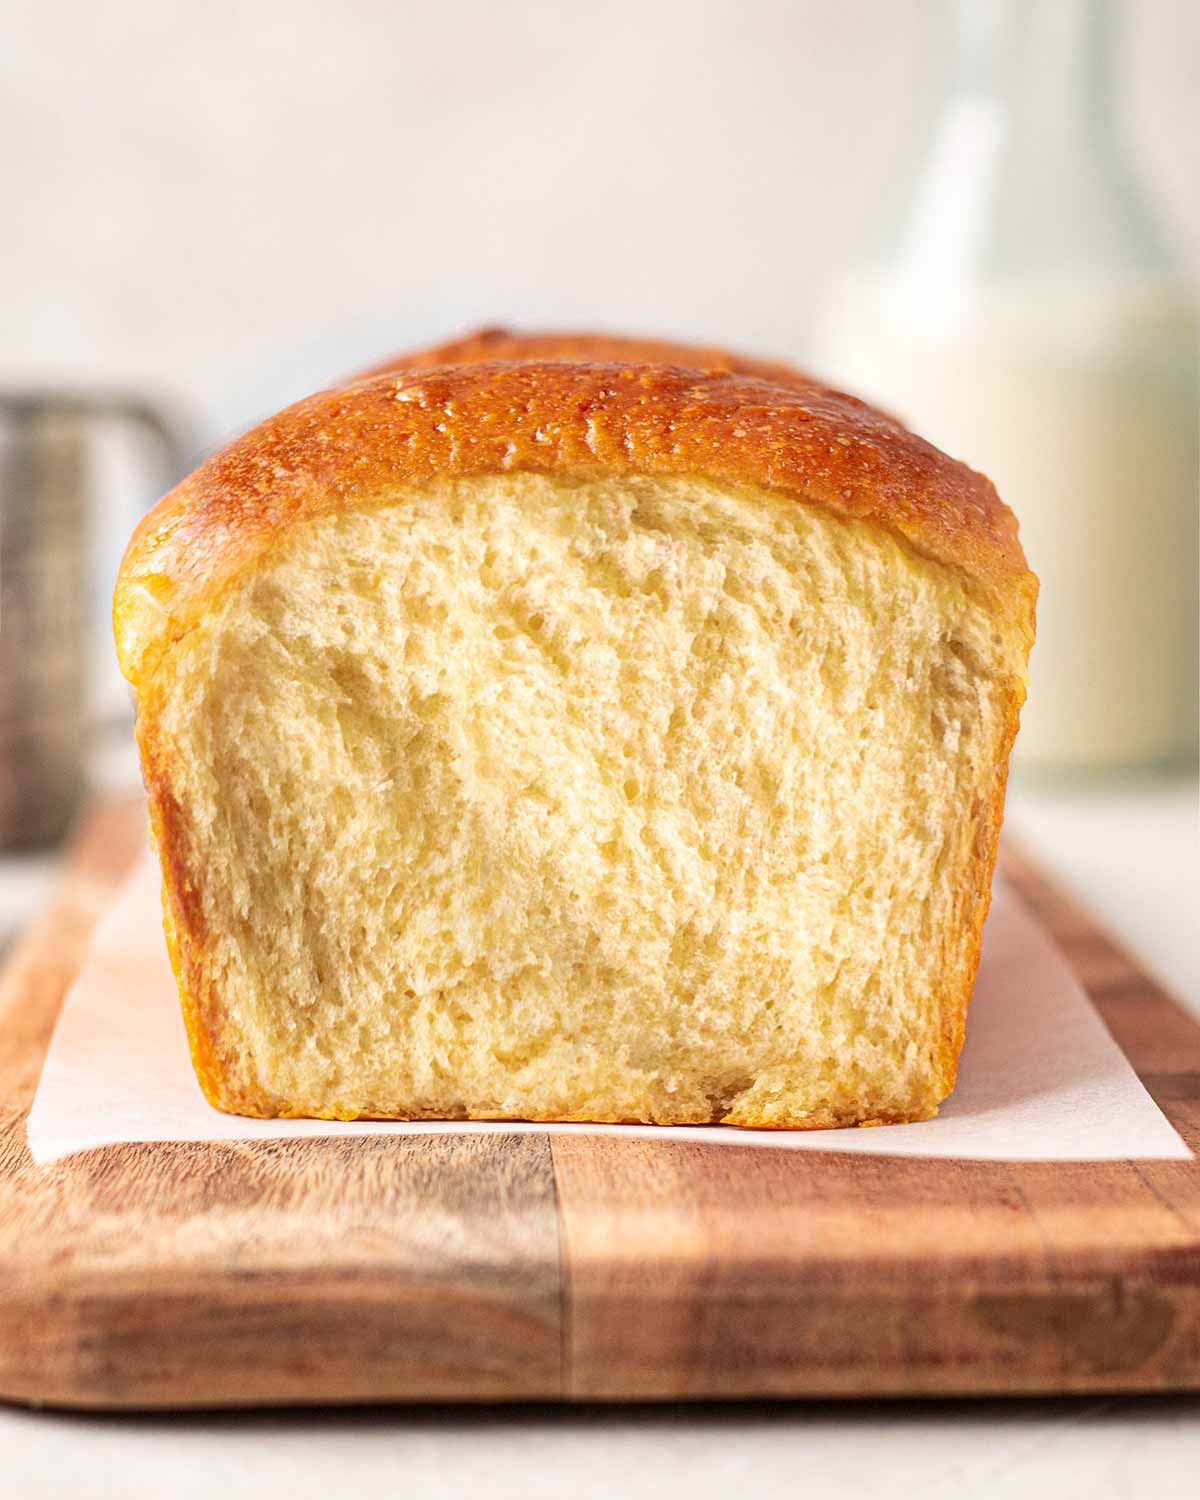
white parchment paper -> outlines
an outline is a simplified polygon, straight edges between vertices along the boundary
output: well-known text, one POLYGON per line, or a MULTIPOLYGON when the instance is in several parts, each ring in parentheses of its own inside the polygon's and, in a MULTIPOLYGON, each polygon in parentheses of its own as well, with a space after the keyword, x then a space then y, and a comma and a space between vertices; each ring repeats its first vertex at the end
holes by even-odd
POLYGON ((672 1127, 490 1123, 261 1121, 221 1114, 206 1103, 194 1078, 161 928, 157 870, 147 856, 140 861, 96 931, 90 952, 64 1003, 28 1122, 29 1149, 38 1163, 108 1144, 143 1141, 197 1142, 357 1135, 540 1132, 676 1139, 752 1147, 989 1160, 1185 1158, 1191 1154, 1141 1084, 1055 946, 1012 890, 999 881, 987 927, 957 1088, 935 1120, 915 1124, 812 1132, 749 1131, 730 1127, 672 1127))

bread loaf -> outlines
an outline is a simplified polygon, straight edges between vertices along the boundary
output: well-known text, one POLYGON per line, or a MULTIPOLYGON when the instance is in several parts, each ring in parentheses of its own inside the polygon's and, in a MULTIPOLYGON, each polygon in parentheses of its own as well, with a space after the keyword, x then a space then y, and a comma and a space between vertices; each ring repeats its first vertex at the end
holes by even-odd
POLYGON ((683 346, 491 333, 400 362, 287 409, 210 459, 142 521, 122 562, 113 611, 121 666, 137 693, 139 746, 164 887, 166 927, 198 1079, 214 1106, 256 1116, 634 1121, 804 1128, 926 1119, 952 1088, 990 890, 1008 758, 1024 693, 1036 590, 1010 514, 987 481, 867 406, 785 369, 683 346))

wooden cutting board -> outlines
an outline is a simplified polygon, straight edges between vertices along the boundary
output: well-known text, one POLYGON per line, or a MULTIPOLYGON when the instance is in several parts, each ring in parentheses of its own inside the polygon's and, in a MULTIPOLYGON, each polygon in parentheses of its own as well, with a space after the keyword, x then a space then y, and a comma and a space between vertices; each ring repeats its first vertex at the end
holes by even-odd
MULTIPOLYGON (((85 823, 56 901, 11 958, 0 989, 0 1398, 65 1406, 133 1408, 393 1400, 592 1399, 1089 1392, 1200 1387, 1200 1165, 1195 1163, 1005 1164, 929 1161, 535 1134, 106 1147, 39 1169, 27 1155, 24 1121, 65 987, 142 836, 142 808, 128 799, 99 806, 85 823)), ((1200 1145, 1200 1029, 1026 861, 1007 850, 1006 871, 1055 935, 1150 1091, 1193 1149, 1200 1145)))

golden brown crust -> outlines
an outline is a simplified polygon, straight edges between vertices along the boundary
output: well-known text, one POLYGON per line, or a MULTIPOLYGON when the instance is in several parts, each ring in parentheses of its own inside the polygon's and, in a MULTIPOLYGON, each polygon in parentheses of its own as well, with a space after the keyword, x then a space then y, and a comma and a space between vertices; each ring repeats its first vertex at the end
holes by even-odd
POLYGON ((448 342, 398 355, 363 370, 355 379, 364 379, 405 369, 426 369, 438 366, 502 361, 575 362, 617 362, 664 365, 708 372, 746 375, 785 384, 812 384, 811 379, 789 364, 748 357, 718 347, 678 341, 582 331, 516 331, 496 326, 480 328, 448 342))
POLYGON ((639 474, 695 477, 775 491, 843 517, 871 519, 901 537, 918 552, 957 569, 988 598, 997 615, 1020 625, 1029 641, 1036 586, 1020 547, 1014 518, 988 481, 865 404, 796 375, 790 382, 653 364, 540 361, 483 363, 401 370, 314 395, 274 417, 219 452, 160 502, 138 526, 122 561, 114 602, 114 623, 122 671, 139 688, 168 644, 185 632, 215 594, 245 570, 295 525, 324 514, 385 503, 400 489, 460 477, 528 470, 571 480, 639 474))

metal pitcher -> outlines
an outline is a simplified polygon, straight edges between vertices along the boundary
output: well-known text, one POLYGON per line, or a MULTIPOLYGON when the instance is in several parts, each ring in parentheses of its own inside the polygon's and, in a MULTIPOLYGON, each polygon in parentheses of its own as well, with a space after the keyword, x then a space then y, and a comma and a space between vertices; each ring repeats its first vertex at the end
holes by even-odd
MULTIPOLYGON (((42 844, 61 837, 78 805, 86 783, 86 751, 93 715, 89 704, 87 618, 96 572, 92 553, 98 533, 92 524, 96 507, 89 462, 91 439, 99 423, 119 422, 134 428, 149 451, 164 488, 182 473, 187 447, 179 422, 167 413, 133 396, 60 392, 0 392, 0 848, 42 844)), ((128 535, 133 515, 121 519, 120 532, 128 535)))

